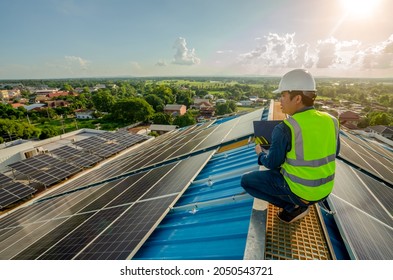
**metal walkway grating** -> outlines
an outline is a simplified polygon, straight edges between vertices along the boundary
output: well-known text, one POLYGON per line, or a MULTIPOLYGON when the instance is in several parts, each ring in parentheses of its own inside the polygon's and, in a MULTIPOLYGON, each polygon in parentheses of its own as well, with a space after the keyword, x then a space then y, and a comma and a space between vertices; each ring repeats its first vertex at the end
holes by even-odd
POLYGON ((267 213, 266 232, 266 238, 265 259, 273 259, 284 260, 288 259, 311 260, 313 259, 326 260, 332 259, 325 237, 323 229, 320 223, 315 205, 311 206, 310 212, 307 216, 300 220, 291 224, 287 224, 282 222, 278 219, 277 214, 281 209, 271 204, 269 204, 267 213))

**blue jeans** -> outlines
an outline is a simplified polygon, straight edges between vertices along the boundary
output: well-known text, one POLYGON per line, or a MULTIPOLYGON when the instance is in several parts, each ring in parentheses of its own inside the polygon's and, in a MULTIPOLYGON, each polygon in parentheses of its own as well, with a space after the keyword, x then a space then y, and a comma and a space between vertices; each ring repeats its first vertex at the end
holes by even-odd
POLYGON ((241 181, 241 185, 247 193, 254 197, 264 200, 271 203, 276 206, 285 210, 291 212, 298 206, 307 206, 311 205, 304 202, 290 190, 290 189, 279 169, 271 169, 273 170, 254 171, 247 173, 243 174, 241 181))

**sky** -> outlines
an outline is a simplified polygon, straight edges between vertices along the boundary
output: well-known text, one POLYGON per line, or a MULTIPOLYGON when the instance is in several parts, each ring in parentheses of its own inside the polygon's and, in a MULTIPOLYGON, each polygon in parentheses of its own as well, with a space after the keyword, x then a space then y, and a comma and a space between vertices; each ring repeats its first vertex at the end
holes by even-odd
POLYGON ((192 0, 0 0, 0 79, 32 79, 105 77, 198 76, 279 76, 294 68, 306 68, 315 76, 346 77, 393 77, 393 1, 387 0, 192 0))

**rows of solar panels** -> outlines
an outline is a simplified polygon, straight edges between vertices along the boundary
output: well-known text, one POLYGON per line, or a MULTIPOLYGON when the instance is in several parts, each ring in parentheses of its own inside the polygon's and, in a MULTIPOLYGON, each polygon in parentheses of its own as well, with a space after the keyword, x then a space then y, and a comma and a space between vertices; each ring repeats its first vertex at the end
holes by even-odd
MULTIPOLYGON (((116 132, 107 132, 75 142, 76 147, 64 146, 53 150, 48 154, 42 154, 7 165, 12 169, 15 177, 21 174, 27 177, 29 181, 37 182, 47 187, 57 183, 79 172, 84 168, 90 167, 106 158, 134 145, 148 139, 148 137, 143 135, 131 134, 124 130, 120 130, 116 132)), ((36 191, 34 188, 25 185, 19 182, 13 182, 12 184, 0 185, 0 209, 29 196, 36 191)), ((2 174, 4 178, 8 177, 2 174)))
POLYGON ((335 186, 332 193, 327 200, 334 212, 334 216, 351 258, 356 259, 374 260, 385 259, 393 259, 393 191, 392 187, 393 177, 393 153, 382 145, 370 139, 366 140, 354 134, 341 132, 341 146, 340 157, 345 161, 337 160, 336 177, 335 186))
POLYGON ((0 174, 0 209, 5 208, 5 207, 23 199, 30 196, 37 191, 37 190, 26 185, 19 182, 14 181, 12 178, 1 173, 0 174))
POLYGON ((93 170, 87 174, 68 183, 47 195, 46 197, 53 196, 102 181, 123 176, 156 166, 168 161, 179 159, 193 153, 199 153, 209 149, 213 149, 224 143, 230 143, 237 140, 249 137, 253 134, 253 120, 259 120, 263 110, 258 110, 253 112, 220 124, 215 126, 213 122, 208 122, 201 125, 192 126, 182 130, 176 130, 156 138, 133 150, 128 152, 117 159, 107 163, 99 168, 93 170))
POLYGON ((123 259, 132 257, 204 166, 219 145, 230 143, 233 139, 246 138, 253 134, 252 121, 260 119, 261 111, 246 115, 215 125, 211 122, 175 131, 146 142, 140 147, 128 152, 117 159, 95 168, 66 184, 35 203, 18 209, 0 219, 0 259, 123 259))
POLYGON ((35 204, 22 208, 0 220, 0 259, 124 259, 132 255, 136 251, 153 228, 160 221, 198 172, 205 164, 213 152, 207 152, 196 156, 124 178, 50 200, 35 204))

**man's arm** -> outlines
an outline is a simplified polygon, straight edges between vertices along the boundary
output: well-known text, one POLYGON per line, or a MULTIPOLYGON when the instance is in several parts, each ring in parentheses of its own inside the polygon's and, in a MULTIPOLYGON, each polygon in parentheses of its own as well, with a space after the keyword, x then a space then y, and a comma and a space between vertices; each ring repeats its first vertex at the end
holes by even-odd
POLYGON ((272 143, 269 150, 265 150, 259 145, 255 146, 255 150, 258 155, 258 164, 267 167, 268 169, 272 169, 279 168, 285 161, 286 154, 290 147, 290 131, 284 123, 280 123, 273 129, 272 136, 272 143))

